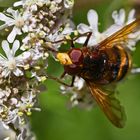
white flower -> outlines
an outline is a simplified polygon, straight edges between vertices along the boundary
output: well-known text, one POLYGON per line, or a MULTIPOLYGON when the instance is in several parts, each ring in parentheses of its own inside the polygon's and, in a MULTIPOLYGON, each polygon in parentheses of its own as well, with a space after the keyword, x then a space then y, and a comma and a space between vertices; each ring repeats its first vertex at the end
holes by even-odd
POLYGON ((15 106, 19 108, 19 110, 23 111, 27 111, 28 112, 29 111, 30 113, 30 110, 34 105, 36 101, 35 99, 36 95, 35 95, 31 92, 32 93, 27 93, 26 97, 25 95, 21 97, 21 101, 19 101, 17 105, 15 106))
POLYGON ((30 53, 29 52, 25 52, 17 56, 15 56, 18 49, 19 49, 20 45, 19 41, 17 39, 13 44, 12 49, 10 49, 9 43, 5 40, 3 41, 2 42, 2 48, 6 56, 6 58, 4 55, 0 54, 0 65, 1 65, 3 69, 2 74, 2 76, 6 77, 12 73, 17 76, 19 76, 23 75, 23 73, 20 68, 23 67, 24 67, 24 63, 26 59, 30 57, 30 53))
POLYGON ((117 25, 123 26, 128 24, 135 20, 135 16, 134 18, 135 14, 135 10, 133 8, 129 13, 127 18, 127 22, 126 19, 126 14, 124 9, 120 9, 118 13, 118 11, 114 11, 112 14, 112 18, 114 19, 114 23, 117 25))
POLYGON ((0 26, 0 30, 1 30, 8 27, 13 26, 13 28, 10 34, 8 35, 7 40, 11 43, 13 42, 16 36, 16 35, 20 35, 22 34, 22 30, 25 25, 25 21, 29 18, 29 14, 25 13, 27 12, 23 13, 23 16, 18 10, 14 10, 10 8, 8 8, 7 11, 8 14, 4 14, 0 12, 0 20, 6 23, 0 26))
POLYGON ((95 102, 85 82, 82 78, 76 77, 74 82, 74 86, 72 87, 67 87, 62 85, 60 88, 63 94, 65 94, 69 93, 71 97, 70 98, 70 102, 72 107, 77 106, 82 108, 91 109, 95 103, 95 102))
POLYGON ((0 121, 0 138, 1 140, 15 140, 15 138, 16 136, 13 130, 9 129, 9 127, 2 122, 0 121), (6 127, 5 126, 6 126, 6 127), (6 127, 7 127, 7 128, 6 127))
MULTIPOLYGON (((82 23, 77 26, 78 31, 82 34, 88 32, 92 32, 92 35, 89 41, 88 45, 91 46, 95 45, 96 44, 102 40, 106 38, 107 37, 103 34, 99 32, 98 27, 98 15, 96 11, 94 10, 89 10, 88 15, 87 13, 87 17, 89 24, 89 26, 85 24, 82 23)), ((87 37, 81 37, 83 38, 79 38, 78 41, 80 43, 84 43, 84 42, 86 38, 87 37)))
MULTIPOLYGON (((92 32, 91 38, 90 39, 88 43, 89 46, 92 46, 97 44, 114 33, 122 28, 126 25, 130 23, 135 20, 134 16, 135 14, 135 10, 133 9, 129 12, 127 20, 126 19, 126 14, 123 8, 119 12, 115 11, 112 14, 112 18, 113 18, 115 23, 108 28, 108 29, 101 33, 98 29, 98 16, 96 11, 94 10, 89 10, 88 15, 87 13, 87 17, 89 24, 89 26, 85 24, 82 23, 77 26, 78 31, 82 34, 88 32, 92 32)), ((132 50, 133 50, 133 46, 135 46, 136 41, 140 39, 140 32, 136 32, 134 33, 129 35, 128 45, 127 47, 132 50)), ((86 37, 82 37, 77 40, 78 43, 82 43, 82 45, 85 41, 86 37)))
MULTIPOLYGON (((118 30, 125 26, 126 25, 127 25, 135 20, 135 11, 133 8, 129 13, 126 21, 126 14, 124 10, 125 9, 121 9, 119 12, 115 11, 112 13, 112 17, 114 20, 115 24, 110 27, 114 28, 118 28, 118 30)), ((128 48, 132 51, 134 51, 136 49, 135 46, 138 40, 140 40, 140 31, 135 31, 137 32, 131 33, 128 37, 129 39, 127 44, 127 48, 128 48)))
POLYGON ((0 89, 0 104, 3 104, 4 101, 5 103, 10 95, 10 92, 12 92, 8 90, 4 90, 0 89))
POLYGON ((21 6, 22 5, 23 6, 28 5, 28 6, 36 4, 40 2, 40 3, 46 0, 21 0, 19 1, 18 1, 14 3, 14 7, 21 6))
MULTIPOLYGON (((70 27, 73 25, 68 25, 70 26, 66 26, 61 32, 59 31, 55 31, 57 32, 48 35, 47 37, 48 43, 50 41, 51 42, 60 41, 58 40, 63 40, 66 36, 71 34, 73 31, 73 27, 70 27)), ((60 42, 55 44, 54 45, 53 47, 57 49, 57 48, 61 47, 60 46, 63 42, 64 41, 60 42)))
POLYGON ((74 4, 74 0, 64 0, 64 4, 65 8, 70 9, 72 8, 74 4))
MULTIPOLYGON (((26 6, 36 5, 34 4, 39 5, 41 6, 41 5, 46 3, 47 4, 51 3, 50 2, 50 0, 22 0, 18 1, 14 3, 14 7, 21 6, 21 5, 23 6, 27 5, 26 6)), ((65 4, 66 2, 69 4, 66 4, 71 6, 73 2, 73 0, 65 0, 65 4)), ((53 0, 53 2, 60 3, 63 1, 61 0, 53 0)))
POLYGON ((16 140, 26 140, 24 139, 29 140, 36 140, 36 138, 34 134, 34 132, 33 134, 30 130, 30 125, 28 124, 24 125, 23 124, 21 128, 19 128, 21 133, 18 135, 16 140))

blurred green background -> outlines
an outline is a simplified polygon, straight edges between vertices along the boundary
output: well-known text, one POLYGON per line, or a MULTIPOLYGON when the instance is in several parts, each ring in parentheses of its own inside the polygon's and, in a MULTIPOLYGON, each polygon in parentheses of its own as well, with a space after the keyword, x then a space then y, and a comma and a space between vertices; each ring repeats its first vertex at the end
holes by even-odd
MULTIPOLYGON (((90 111, 78 108, 68 109, 66 105, 69 99, 65 96, 60 94, 59 88, 59 84, 54 81, 48 80, 46 83, 47 91, 40 94, 39 99, 39 103, 41 107, 42 111, 40 112, 34 112, 31 118, 32 129, 35 133, 38 140, 105 140, 103 139, 110 140, 140 140, 140 75, 131 75, 126 80, 122 82, 118 85, 119 97, 126 110, 127 118, 126 126, 122 129, 118 129, 113 126, 106 118, 99 108, 97 106, 90 111)), ((96 9, 99 15, 99 20, 101 24, 99 28, 101 31, 111 24, 111 15, 112 11, 117 9, 124 8, 127 12, 133 7, 140 9, 140 0, 123 0, 125 1, 119 0, 75 0, 75 5, 73 13, 74 14, 73 19, 76 25, 82 22, 87 24, 87 13, 89 9, 96 9)), ((58 63, 54 65, 54 61, 50 58, 50 66, 49 72, 53 71, 52 75, 60 75, 62 72, 62 67, 58 63)), ((133 56, 134 63, 140 66, 140 44, 138 44, 137 49, 133 56)), ((0 7, 2 2, 4 4, 2 0, 0 0, 0 7)), ((5 7, 10 3, 5 3, 5 7)), ((137 10, 137 14, 140 12, 137 10)))

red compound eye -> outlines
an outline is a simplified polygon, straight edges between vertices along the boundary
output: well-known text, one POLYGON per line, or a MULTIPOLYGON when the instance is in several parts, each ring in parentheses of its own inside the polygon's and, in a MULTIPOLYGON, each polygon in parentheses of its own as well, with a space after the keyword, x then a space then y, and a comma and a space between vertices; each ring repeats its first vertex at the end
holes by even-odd
POLYGON ((72 49, 69 53, 69 55, 71 59, 73 64, 80 65, 83 61, 83 54, 81 50, 77 48, 72 49))

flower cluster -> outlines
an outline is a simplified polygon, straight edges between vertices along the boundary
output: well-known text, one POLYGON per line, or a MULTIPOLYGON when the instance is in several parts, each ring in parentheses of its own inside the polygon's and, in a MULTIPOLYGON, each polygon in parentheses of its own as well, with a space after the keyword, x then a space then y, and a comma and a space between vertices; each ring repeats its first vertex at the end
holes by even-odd
MULTIPOLYGON (((5 126, 8 131, 12 130, 15 134, 15 139, 20 140, 27 139, 31 139, 31 135, 27 134, 29 125, 27 125, 28 121, 27 116, 30 116, 32 114, 32 110, 41 110, 35 106, 37 106, 37 97, 40 92, 39 88, 41 83, 46 80, 47 76, 46 72, 46 68, 48 67, 47 59, 49 55, 49 48, 53 47, 57 50, 61 44, 61 43, 53 45, 51 42, 64 38, 64 36, 69 35, 73 30, 73 24, 71 20, 70 21, 72 6, 73 8, 74 1, 70 0, 22 0, 14 3, 13 8, 9 8, 2 13, 0 11, 0 20, 4 23, 0 26, 0 30, 6 32, 7 36, 5 41, 4 39, 1 44, 0 63, 0 122, 5 126)), ((5 140, 11 139, 10 137, 6 137, 5 140)))
MULTIPOLYGON (((100 32, 98 28, 98 15, 96 11, 94 10, 89 10, 88 15, 87 13, 87 17, 89 24, 89 26, 83 23, 82 23, 77 26, 77 30, 82 34, 86 32, 92 32, 92 35, 89 41, 88 45, 91 46, 98 44, 100 42, 114 33, 130 23, 135 20, 135 11, 133 8, 129 13, 127 17, 124 9, 121 9, 119 12, 115 11, 112 13, 112 17, 114 21, 114 24, 109 27, 108 29, 103 32, 100 32)), ((138 31, 129 35, 129 40, 127 46, 131 51, 135 50, 135 46, 137 41, 140 40, 140 31, 138 31)), ((83 43, 85 41, 85 37, 80 37, 77 42, 79 43, 83 43)))
MULTIPOLYGON (((81 108, 84 108, 90 110, 93 106, 95 103, 93 98, 88 88, 85 83, 85 82, 82 78, 76 77, 74 82, 74 86, 72 87, 67 87, 63 85, 60 86, 60 88, 62 92, 62 94, 67 95, 67 94, 70 95, 70 107, 74 107, 77 106, 81 108)), ((70 78, 68 77, 67 77, 68 79, 70 78)))
POLYGON ((0 122, 0 131, 1 129, 0 134, 0 139, 5 140, 13 140, 17 139, 24 140, 24 138, 28 139, 29 140, 34 140, 36 139, 34 134, 31 132, 30 132, 29 128, 30 130, 29 124, 23 125, 22 124, 22 128, 20 128, 21 131, 20 132, 16 130, 12 124, 11 124, 8 126, 0 122))

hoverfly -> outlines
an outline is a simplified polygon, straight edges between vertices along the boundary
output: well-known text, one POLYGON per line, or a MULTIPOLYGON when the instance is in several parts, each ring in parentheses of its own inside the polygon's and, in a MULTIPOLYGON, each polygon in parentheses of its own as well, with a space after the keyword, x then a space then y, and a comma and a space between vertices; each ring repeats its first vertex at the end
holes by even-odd
POLYGON ((131 69, 132 67, 132 62, 130 54, 127 48, 128 35, 138 30, 138 28, 140 25, 140 19, 138 19, 127 25, 104 40, 95 46, 91 47, 88 47, 88 42, 92 33, 88 32, 87 34, 87 38, 85 42, 81 48, 75 48, 72 40, 71 45, 71 49, 67 52, 62 53, 58 52, 56 56, 57 58, 64 67, 64 72, 63 77, 66 73, 72 76, 72 87, 74 80, 75 76, 78 76, 84 79, 91 92, 91 93, 99 106, 107 117, 116 127, 120 128, 124 127, 126 117, 125 116, 124 108, 121 106, 119 101, 115 96, 115 88, 117 83, 124 78, 131 69))

